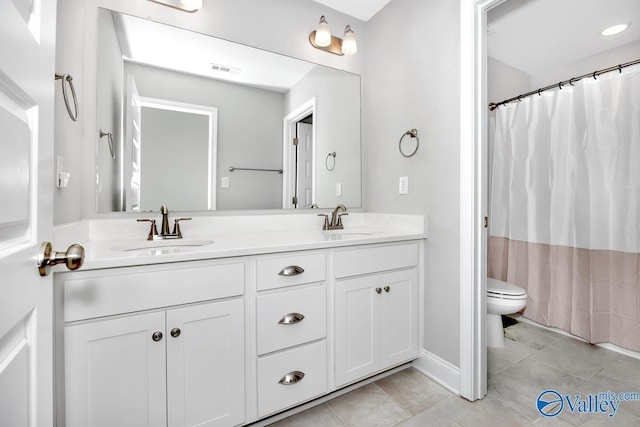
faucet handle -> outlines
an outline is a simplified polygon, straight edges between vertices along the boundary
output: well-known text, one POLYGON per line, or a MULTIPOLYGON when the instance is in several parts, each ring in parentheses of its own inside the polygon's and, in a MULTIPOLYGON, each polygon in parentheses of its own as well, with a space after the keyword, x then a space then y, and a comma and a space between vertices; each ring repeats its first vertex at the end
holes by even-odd
POLYGON ((341 217, 347 215, 349 215, 349 213, 345 212, 344 213, 338 214, 337 217, 337 224, 335 224, 338 228, 342 229, 343 227, 342 221, 341 217))
POLYGON ((137 219, 137 222, 151 222, 151 225, 147 240, 154 240, 154 237, 158 235, 158 233, 156 225, 156 220, 154 219, 137 219))
POLYGON ((182 221, 190 220, 193 218, 189 217, 181 217, 183 218, 179 218, 175 219, 174 224, 173 235, 177 236, 178 238, 182 238, 182 234, 179 226, 179 222, 182 221))
POLYGON ((317 214, 317 216, 324 216, 324 222, 322 230, 328 230, 329 228, 329 223, 328 214, 317 214))

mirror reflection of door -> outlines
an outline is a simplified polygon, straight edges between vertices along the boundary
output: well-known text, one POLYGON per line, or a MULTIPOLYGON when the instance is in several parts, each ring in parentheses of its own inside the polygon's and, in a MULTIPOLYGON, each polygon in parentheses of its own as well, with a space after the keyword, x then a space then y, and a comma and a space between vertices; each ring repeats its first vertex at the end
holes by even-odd
POLYGON ((299 202, 294 206, 297 208, 310 208, 313 203, 312 185, 313 173, 313 115, 311 114, 296 123, 296 137, 298 141, 296 148, 296 200, 299 202))

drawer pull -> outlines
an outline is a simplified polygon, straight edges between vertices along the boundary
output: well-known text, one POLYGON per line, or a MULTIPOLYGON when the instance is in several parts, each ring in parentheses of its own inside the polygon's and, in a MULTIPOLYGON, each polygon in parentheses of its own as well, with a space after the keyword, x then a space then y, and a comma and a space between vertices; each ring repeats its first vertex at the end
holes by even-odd
POLYGON ((287 325, 294 324, 298 323, 304 319, 306 317, 302 314, 298 313, 293 312, 295 313, 291 313, 287 314, 280 319, 278 323, 280 324, 287 325))
POLYGON ((300 381, 304 378, 305 374, 303 372, 299 371, 293 371, 289 373, 288 373, 281 378, 279 382, 280 384, 285 385, 289 385, 294 384, 300 381))
POLYGON ((285 276, 293 276, 298 275, 304 272, 304 268, 294 265, 290 266, 288 266, 283 268, 278 274, 278 275, 285 276))
POLYGON ((389 291, 390 293, 390 287, 388 286, 386 286, 382 289, 384 289, 384 291, 388 293, 389 291))
POLYGON ((378 295, 379 294, 382 292, 382 289, 378 287, 376 289, 375 287, 375 291, 378 295))

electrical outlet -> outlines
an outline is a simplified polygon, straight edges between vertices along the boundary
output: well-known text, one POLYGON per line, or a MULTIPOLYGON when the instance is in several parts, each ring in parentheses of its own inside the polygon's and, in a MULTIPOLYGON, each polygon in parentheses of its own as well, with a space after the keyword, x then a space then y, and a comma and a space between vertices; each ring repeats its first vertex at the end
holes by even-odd
POLYGON ((224 176, 222 177, 221 178, 221 188, 229 188, 230 186, 230 180, 228 176, 224 176))
POLYGON ((404 195, 405 195, 409 194, 408 183, 408 177, 404 176, 406 177, 400 177, 399 180, 399 194, 404 195))

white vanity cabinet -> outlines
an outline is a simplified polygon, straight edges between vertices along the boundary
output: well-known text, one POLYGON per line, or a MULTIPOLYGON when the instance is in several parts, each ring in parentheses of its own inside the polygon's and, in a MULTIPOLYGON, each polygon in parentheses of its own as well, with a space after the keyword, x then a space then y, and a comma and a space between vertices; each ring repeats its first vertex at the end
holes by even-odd
POLYGON ((393 366, 416 358, 418 354, 418 244, 409 243, 335 251, 334 311, 335 355, 335 384, 339 387, 393 366))
POLYGON ((65 304, 65 404, 66 426, 232 426, 245 422, 244 295, 244 263, 209 265, 200 262, 168 267, 129 268, 115 273, 111 270, 87 272, 82 275, 66 275, 63 281, 65 304))
POLYGON ((294 253, 265 257, 258 260, 256 265, 257 277, 256 318, 257 366, 257 401, 258 417, 263 417, 327 393, 327 358, 326 331, 327 319, 326 252, 307 253, 294 253))

